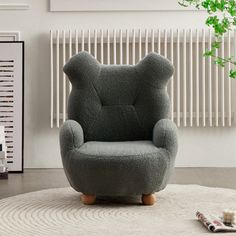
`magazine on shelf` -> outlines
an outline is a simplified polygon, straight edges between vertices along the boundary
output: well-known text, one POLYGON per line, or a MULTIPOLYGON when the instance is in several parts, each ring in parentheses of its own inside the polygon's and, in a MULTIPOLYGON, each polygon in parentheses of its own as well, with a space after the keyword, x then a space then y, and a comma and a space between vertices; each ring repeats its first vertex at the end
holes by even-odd
POLYGON ((222 218, 211 215, 206 215, 200 212, 197 212, 196 215, 198 219, 209 231, 214 232, 236 232, 236 224, 226 225, 223 223, 222 218))

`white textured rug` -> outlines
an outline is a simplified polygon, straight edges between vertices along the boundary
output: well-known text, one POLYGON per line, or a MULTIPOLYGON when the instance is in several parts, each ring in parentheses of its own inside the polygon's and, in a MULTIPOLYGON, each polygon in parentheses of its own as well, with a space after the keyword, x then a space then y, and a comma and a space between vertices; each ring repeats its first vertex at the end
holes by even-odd
POLYGON ((38 235, 42 236, 47 235, 88 236, 92 235, 97 236, 115 235, 124 236, 128 235, 163 236, 173 236, 211 235, 195 218, 195 212, 198 210, 205 212, 220 213, 223 209, 232 207, 236 208, 236 190, 213 188, 209 188, 196 185, 169 185, 164 191, 157 193, 158 202, 153 206, 144 206, 140 204, 139 198, 106 198, 100 199, 98 204, 90 206, 83 205, 79 200, 80 194, 69 188, 52 189, 24 194, 0 200, 0 236, 26 236, 30 235, 34 236, 38 235))

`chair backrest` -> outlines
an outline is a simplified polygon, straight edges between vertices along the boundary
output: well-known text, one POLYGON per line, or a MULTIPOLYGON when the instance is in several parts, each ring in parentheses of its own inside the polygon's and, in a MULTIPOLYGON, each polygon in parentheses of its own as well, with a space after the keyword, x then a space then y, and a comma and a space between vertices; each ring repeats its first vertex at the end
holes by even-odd
POLYGON ((168 79, 172 76, 174 68, 170 62, 165 58, 155 53, 148 54, 144 59, 134 66, 122 65, 102 65, 92 56, 86 52, 82 52, 72 57, 64 67, 64 71, 67 75, 72 84, 72 90, 69 97, 68 106, 68 118, 78 121, 83 128, 85 141, 116 141, 151 140, 153 128, 156 122, 161 119, 168 117, 169 109, 169 98, 166 89, 168 79))

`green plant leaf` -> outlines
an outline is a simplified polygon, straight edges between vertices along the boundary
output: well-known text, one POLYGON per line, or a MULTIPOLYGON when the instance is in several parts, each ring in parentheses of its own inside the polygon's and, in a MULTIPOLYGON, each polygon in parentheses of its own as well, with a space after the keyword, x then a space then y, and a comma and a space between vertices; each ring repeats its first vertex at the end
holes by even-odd
POLYGON ((229 74, 230 78, 236 79, 236 71, 231 69, 229 74))

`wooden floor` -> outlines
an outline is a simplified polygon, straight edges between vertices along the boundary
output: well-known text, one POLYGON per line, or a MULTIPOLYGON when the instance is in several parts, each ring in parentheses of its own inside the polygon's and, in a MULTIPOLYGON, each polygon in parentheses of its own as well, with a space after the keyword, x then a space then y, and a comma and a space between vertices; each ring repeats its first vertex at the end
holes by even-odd
MULTIPOLYGON (((8 180, 0 180, 0 198, 3 198, 19 194, 43 189, 52 188, 64 187, 69 186, 69 184, 62 169, 26 169, 24 174, 10 174, 8 180)), ((212 187, 219 187, 236 189, 236 168, 176 168, 170 182, 177 184, 195 184, 207 186, 212 187)))

